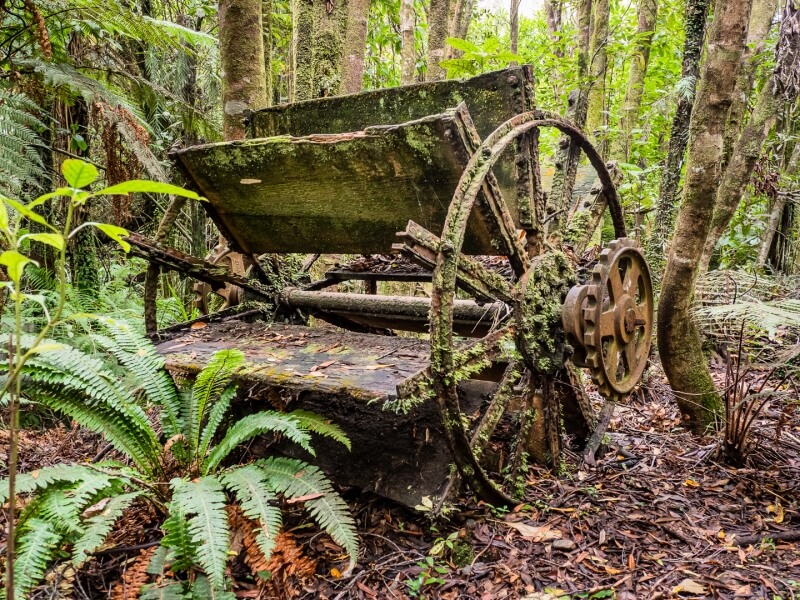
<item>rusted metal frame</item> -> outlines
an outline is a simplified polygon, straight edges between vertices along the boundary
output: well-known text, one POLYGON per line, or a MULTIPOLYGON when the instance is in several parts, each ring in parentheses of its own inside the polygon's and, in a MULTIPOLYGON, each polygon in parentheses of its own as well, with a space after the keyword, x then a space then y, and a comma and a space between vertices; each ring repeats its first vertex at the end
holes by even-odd
POLYGON ((271 303, 275 303, 275 295, 271 290, 254 281, 230 273, 227 268, 210 263, 172 248, 167 248, 139 234, 131 232, 125 239, 131 244, 130 253, 157 264, 166 269, 181 272, 188 276, 209 284, 214 289, 218 289, 230 284, 238 286, 266 300, 271 303))
MULTIPOLYGON (((325 278, 335 283, 348 280, 379 281, 425 282, 431 282, 431 273, 397 273, 387 272, 375 273, 368 271, 359 272, 342 269, 336 269, 325 272, 325 278)), ((311 289, 307 285, 304 289, 311 289)))
MULTIPOLYGON (((527 254, 518 237, 514 221, 507 207, 498 183, 493 173, 488 172, 481 182, 482 192, 478 201, 479 209, 491 234, 497 237, 499 254, 505 253, 515 274, 519 276, 527 269, 527 254)), ((482 144, 472 124, 466 108, 462 104, 456 114, 455 124, 459 131, 461 139, 465 142, 468 160, 482 144)))
POLYGON ((518 141, 518 151, 515 158, 518 174, 517 189, 520 226, 526 231, 528 256, 536 256, 542 252, 544 245, 544 229, 543 225, 544 205, 544 197, 539 156, 539 129, 535 128, 522 136, 518 141))
MULTIPOLYGON (((458 356, 454 359, 454 367, 456 371, 469 370, 483 362, 494 362, 503 355, 504 351, 502 346, 504 341, 513 339, 515 329, 512 325, 507 325, 489 334, 470 345, 460 349, 458 356)), ((431 369, 428 367, 419 371, 398 385, 397 392, 399 398, 423 398, 427 395, 432 395, 430 391, 430 383, 432 376, 431 369)))
MULTIPOLYGON (((513 302, 514 293, 511 285, 500 275, 489 270, 473 258, 459 253, 457 283, 466 291, 480 298, 499 300, 509 303, 513 302)), ((396 235, 404 242, 392 245, 393 251, 398 251, 414 262, 430 270, 435 268, 440 241, 438 237, 413 221, 409 221, 405 231, 396 235)))

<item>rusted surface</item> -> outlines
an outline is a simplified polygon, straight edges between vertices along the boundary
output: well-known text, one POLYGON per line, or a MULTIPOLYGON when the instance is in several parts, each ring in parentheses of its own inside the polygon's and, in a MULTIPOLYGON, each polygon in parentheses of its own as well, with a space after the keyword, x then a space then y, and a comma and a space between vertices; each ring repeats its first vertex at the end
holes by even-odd
POLYGON ((246 365, 237 374, 237 378, 245 385, 261 384, 295 390, 348 395, 358 399, 388 401, 396 398, 398 385, 427 365, 428 344, 422 341, 409 338, 374 336, 324 328, 258 323, 227 322, 209 324, 157 345, 158 350, 166 357, 168 369, 189 374, 197 373, 217 350, 236 347, 245 353, 246 365))

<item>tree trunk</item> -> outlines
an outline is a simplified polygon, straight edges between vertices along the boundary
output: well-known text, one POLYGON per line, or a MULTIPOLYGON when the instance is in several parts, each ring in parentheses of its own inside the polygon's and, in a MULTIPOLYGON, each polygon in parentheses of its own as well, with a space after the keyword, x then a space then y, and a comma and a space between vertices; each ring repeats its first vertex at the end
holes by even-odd
POLYGON ((620 118, 620 126, 621 132, 615 140, 612 156, 627 163, 630 153, 631 142, 630 135, 637 122, 643 94, 644 84, 648 66, 651 45, 656 23, 658 7, 658 0, 640 0, 638 10, 638 22, 636 44, 630 60, 629 76, 620 118))
POLYGON ((777 10, 777 0, 754 0, 749 22, 747 43, 729 115, 724 144, 723 157, 723 169, 727 166, 737 140, 741 132, 752 92, 757 64, 756 57, 762 52, 771 28, 772 22, 777 10))
MULTIPOLYGON (((545 0, 544 5, 545 12, 550 39, 555 43, 557 42, 561 31, 563 12, 563 0, 545 0)), ((563 57, 563 53, 557 46, 554 52, 559 58, 563 57)))
POLYGON ((245 135, 244 117, 247 111, 256 110, 267 106, 266 85, 261 4, 260 0, 219 0, 218 16, 223 95, 223 128, 225 140, 243 139, 245 135))
POLYGON ((263 49, 265 76, 265 86, 266 106, 271 106, 276 103, 275 94, 275 87, 273 82, 272 61, 272 50, 273 46, 272 39, 272 18, 273 0, 262 0, 261 5, 262 9, 263 41, 263 49))
POLYGON ((511 0, 510 11, 510 51, 515 54, 518 52, 519 32, 519 11, 521 0, 511 0))
MULTIPOLYGON (((757 263, 759 267, 763 268, 767 263, 776 234, 780 227, 782 216, 786 207, 790 195, 794 193, 794 189, 786 189, 782 185, 779 190, 771 211, 769 220, 764 239, 760 248, 757 263)), ((791 180, 796 176, 800 167, 800 143, 795 143, 789 162, 783 173, 783 178, 791 180)))
POLYGON ((678 404, 689 426, 700 433, 718 417, 722 409, 721 399, 709 372, 699 336, 690 314, 690 308, 701 257, 713 214, 718 182, 721 175, 722 146, 727 118, 745 44, 751 0, 716 0, 714 8, 715 17, 710 36, 706 61, 704 65, 690 126, 690 137, 683 199, 665 272, 658 309, 658 346, 663 367, 675 393, 678 404))
POLYGON ((367 33, 367 25, 370 6, 370 0, 348 0, 347 7, 347 27, 344 36, 344 50, 341 87, 339 93, 344 94, 361 92, 364 71, 364 67, 367 33))
POLYGON ((400 15, 401 43, 401 84, 408 84, 413 83, 416 79, 415 21, 414 0, 401 0, 400 15))
POLYGON ((763 144, 775 120, 777 111, 777 101, 773 94, 774 85, 773 77, 769 77, 762 88, 757 104, 752 113, 734 148, 733 153, 725 170, 717 193, 711 226, 709 230, 699 268, 700 275, 706 272, 718 241, 728 227, 751 177, 754 166, 760 155, 763 144))
MULTIPOLYGON (((586 123, 586 131, 593 137, 596 145, 601 137, 605 138, 605 135, 600 136, 600 130, 605 123, 605 81, 607 66, 607 45, 609 33, 609 27, 610 7, 609 0, 594 0, 593 5, 593 22, 589 54, 590 58, 588 99, 586 123)), ((598 149, 604 157, 608 153, 604 150, 605 144, 603 140, 598 149)))
POLYGON ((666 160, 662 174, 654 228, 648 241, 648 257, 653 277, 657 281, 661 278, 668 241, 672 233, 677 212, 677 192, 689 136, 689 128, 699 72, 710 0, 687 0, 685 22, 686 35, 684 45, 681 81, 684 92, 679 98, 672 124, 666 160))
MULTIPOLYGON (((547 199, 546 211, 548 216, 555 215, 548 226, 548 232, 560 232, 566 219, 566 214, 570 206, 581 149, 567 136, 561 136, 554 161, 555 169, 550 192, 547 199)), ((592 0, 580 0, 576 14, 578 33, 578 43, 576 50, 578 71, 577 80, 583 82, 586 78, 588 67, 589 46, 591 35, 591 16, 592 0)), ((579 128, 583 128, 586 122, 587 95, 582 82, 580 87, 574 89, 569 96, 566 117, 579 128)))
POLYGON ((436 81, 445 79, 446 71, 439 63, 445 58, 446 48, 446 39, 449 35, 450 9, 451 0, 430 0, 428 11, 428 59, 426 81, 436 81))

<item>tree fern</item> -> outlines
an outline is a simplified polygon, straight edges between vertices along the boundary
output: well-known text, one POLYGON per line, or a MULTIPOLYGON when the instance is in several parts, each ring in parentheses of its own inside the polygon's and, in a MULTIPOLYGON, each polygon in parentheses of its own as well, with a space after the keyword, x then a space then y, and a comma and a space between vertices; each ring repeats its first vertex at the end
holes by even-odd
POLYGON ((244 354, 238 350, 224 350, 214 354, 208 364, 197 376, 191 392, 184 403, 184 412, 182 416, 187 440, 191 449, 196 452, 199 446, 200 432, 206 417, 210 402, 221 395, 231 382, 233 372, 244 360, 244 354))
POLYGON ((40 108, 23 94, 10 92, 0 88, 0 193, 13 197, 18 196, 24 185, 40 190, 42 181, 46 178, 44 166, 34 145, 41 142, 36 130, 46 128, 37 116, 40 112, 40 108))
POLYGON ((102 545, 116 522, 130 504, 141 495, 141 490, 125 494, 117 495, 109 498, 107 503, 102 509, 100 513, 88 518, 81 536, 74 542, 72 556, 73 564, 76 568, 83 564, 90 554, 102 545))
POLYGON ((281 434, 313 455, 314 451, 310 444, 311 437, 307 430, 302 427, 299 421, 295 419, 289 414, 272 411, 263 411, 258 413, 247 415, 232 426, 221 441, 212 451, 204 465, 204 472, 208 473, 214 470, 231 451, 242 443, 258 435, 274 432, 281 434))
POLYGON ((223 588, 225 567, 227 561, 228 541, 228 521, 225 509, 226 498, 220 483, 215 477, 203 477, 192 481, 174 479, 171 483, 173 490, 173 497, 169 508, 178 507, 188 518, 188 529, 193 542, 197 545, 196 552, 197 562, 208 576, 213 586, 217 588, 223 588))
POLYGON ((319 526, 327 532, 335 542, 341 545, 349 555, 351 566, 358 560, 358 542, 354 522, 346 504, 333 489, 331 483, 319 468, 299 460, 281 457, 272 457, 255 463, 267 477, 266 482, 272 489, 288 498, 308 498, 305 502, 306 509, 319 526))
POLYGON ((277 498, 269 487, 265 473, 253 464, 227 471, 221 478, 223 485, 235 495, 245 516, 258 522, 261 526, 255 540, 265 557, 268 561, 275 546, 276 537, 282 526, 282 517, 280 508, 272 504, 277 498))
MULTIPOLYGON (((28 593, 42 578, 49 563, 52 559, 61 537, 57 532, 52 524, 42 519, 31 519, 25 525, 19 536, 14 564, 14 570, 15 590, 19 597, 25 597, 28 593)), ((5 587, 2 591, 2 596, 5 597, 5 587)))

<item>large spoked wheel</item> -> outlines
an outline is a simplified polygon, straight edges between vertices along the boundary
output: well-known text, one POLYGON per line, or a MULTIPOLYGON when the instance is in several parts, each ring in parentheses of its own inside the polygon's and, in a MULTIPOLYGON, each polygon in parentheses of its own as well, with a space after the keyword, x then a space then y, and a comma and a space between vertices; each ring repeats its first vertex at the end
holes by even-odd
MULTIPOLYGON (((533 258, 515 233, 512 217, 494 182, 492 168, 506 148, 519 138, 542 127, 553 127, 568 135, 583 151, 596 171, 603 186, 618 238, 625 236, 625 225, 614 185, 602 159, 580 130, 558 117, 538 110, 514 117, 491 134, 472 156, 457 186, 444 226, 433 276, 430 324, 432 381, 448 444, 460 475, 480 498, 493 505, 511 505, 521 500, 501 486, 499 477, 492 479, 482 465, 481 454, 513 396, 521 394, 529 398, 537 392, 534 388, 541 384, 540 394, 549 394, 547 380, 562 366, 565 352, 561 306, 574 280, 571 266, 563 254, 553 251, 533 258), (457 384, 471 353, 454 351, 453 310, 456 290, 459 286, 468 291, 479 289, 483 297, 507 303, 511 317, 471 348, 485 360, 504 352, 502 347, 511 345, 517 358, 510 361, 483 417, 471 430, 459 404, 457 384), (491 273, 476 261, 461 254, 468 220, 477 202, 490 204, 480 212, 494 215, 506 247, 502 249, 514 270, 512 283, 491 273)), ((523 413, 516 420, 516 444, 523 443, 531 424, 523 413)), ((535 181, 539 181, 538 164, 534 164, 535 181)), ((530 154, 536 160, 538 151, 530 154)))

